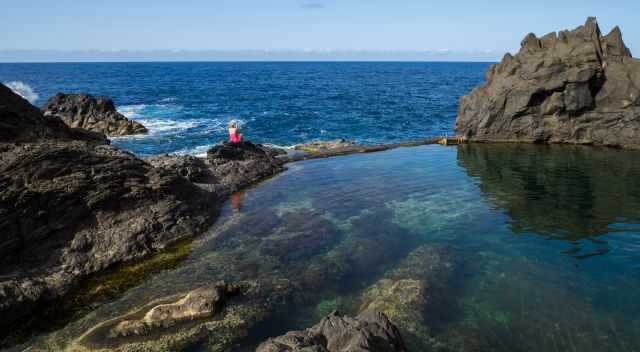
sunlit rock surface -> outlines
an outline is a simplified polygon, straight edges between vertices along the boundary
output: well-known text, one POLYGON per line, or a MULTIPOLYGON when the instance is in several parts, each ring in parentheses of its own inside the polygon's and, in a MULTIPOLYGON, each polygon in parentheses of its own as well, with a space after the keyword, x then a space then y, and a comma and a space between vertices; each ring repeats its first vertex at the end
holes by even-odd
POLYGON ((639 149, 640 145, 640 61, 634 59, 623 41, 620 29, 616 27, 607 35, 602 35, 595 18, 589 18, 585 25, 571 31, 552 32, 540 38, 531 33, 522 41, 520 52, 515 55, 506 54, 500 63, 489 68, 484 85, 476 88, 468 95, 461 98, 455 131, 473 141, 518 142, 587 144, 639 149))

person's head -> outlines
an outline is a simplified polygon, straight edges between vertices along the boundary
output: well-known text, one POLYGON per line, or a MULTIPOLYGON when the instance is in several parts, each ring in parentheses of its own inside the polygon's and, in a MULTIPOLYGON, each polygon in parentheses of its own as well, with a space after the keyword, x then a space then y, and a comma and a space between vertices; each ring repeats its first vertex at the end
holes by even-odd
POLYGON ((234 119, 229 122, 229 128, 236 129, 238 129, 239 125, 237 120, 234 119))

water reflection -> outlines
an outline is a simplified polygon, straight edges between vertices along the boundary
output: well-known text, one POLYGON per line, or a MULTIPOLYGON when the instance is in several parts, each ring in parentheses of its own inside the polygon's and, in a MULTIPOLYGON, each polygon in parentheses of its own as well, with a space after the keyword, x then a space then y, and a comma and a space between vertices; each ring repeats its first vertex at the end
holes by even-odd
POLYGON ((636 152, 576 146, 547 146, 504 144, 493 145, 471 144, 458 148, 458 161, 477 182, 486 199, 493 205, 503 209, 510 218, 511 230, 515 233, 535 233, 548 236, 553 239, 561 239, 574 243, 563 253, 575 255, 579 259, 608 253, 607 240, 598 237, 620 231, 628 231, 627 227, 621 230, 614 225, 618 223, 637 223, 640 218, 640 164, 635 162, 640 154, 636 152), (577 245, 580 241, 591 249, 586 252, 577 245))

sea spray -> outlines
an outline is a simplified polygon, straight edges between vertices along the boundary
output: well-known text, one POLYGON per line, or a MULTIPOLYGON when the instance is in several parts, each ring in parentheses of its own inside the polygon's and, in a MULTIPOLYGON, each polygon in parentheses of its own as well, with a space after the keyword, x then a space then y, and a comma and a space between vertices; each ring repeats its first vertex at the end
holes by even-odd
POLYGON ((15 93, 19 95, 33 104, 37 99, 38 101, 39 96, 32 87, 25 83, 20 81, 11 81, 3 83, 8 87, 15 93))

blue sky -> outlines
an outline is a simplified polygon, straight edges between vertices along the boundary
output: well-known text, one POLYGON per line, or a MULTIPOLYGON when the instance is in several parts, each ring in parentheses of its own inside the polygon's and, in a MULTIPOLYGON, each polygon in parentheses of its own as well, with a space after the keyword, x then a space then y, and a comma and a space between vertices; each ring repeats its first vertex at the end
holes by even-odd
POLYGON ((544 34, 550 31, 576 27, 584 22, 587 16, 597 16, 603 31, 607 32, 613 25, 619 25, 632 52, 640 51, 640 21, 635 20, 640 10, 640 1, 618 0, 611 2, 584 0, 495 1, 361 0, 181 0, 127 0, 92 1, 60 0, 25 0, 21 1, 3 1, 0 17, 0 50, 147 50, 158 49, 181 50, 394 50, 417 51, 421 50, 492 51, 498 58, 506 51, 515 51, 526 32, 544 34))

